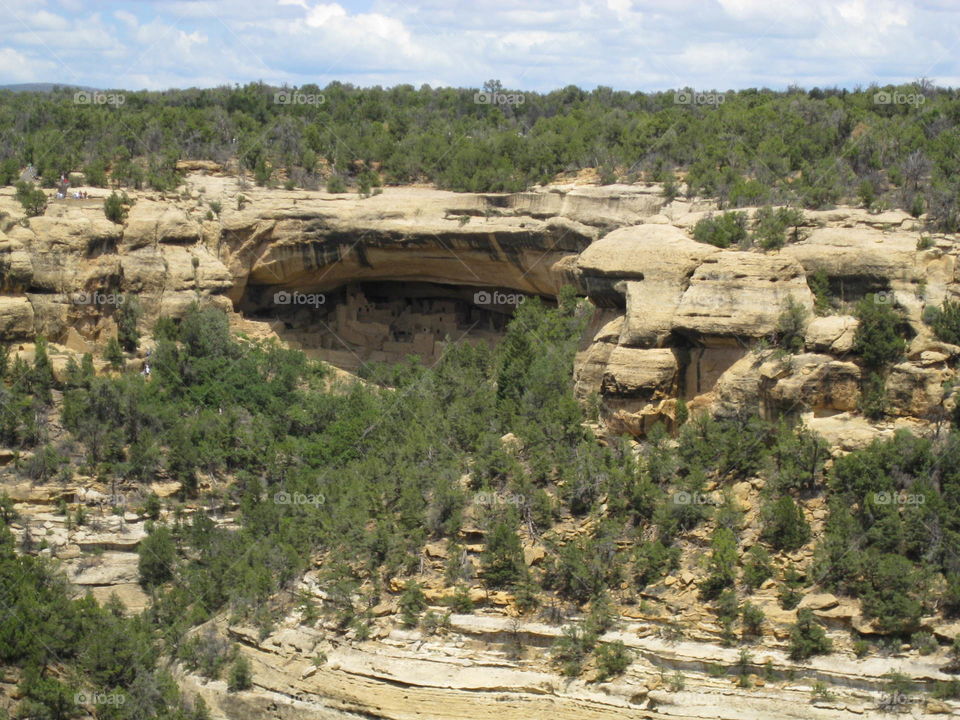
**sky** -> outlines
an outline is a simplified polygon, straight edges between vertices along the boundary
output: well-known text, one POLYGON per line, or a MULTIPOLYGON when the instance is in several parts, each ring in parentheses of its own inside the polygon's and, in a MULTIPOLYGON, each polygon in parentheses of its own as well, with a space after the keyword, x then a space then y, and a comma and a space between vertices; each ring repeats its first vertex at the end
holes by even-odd
POLYGON ((296 86, 337 81, 363 86, 404 84, 479 88, 488 79, 499 79, 505 88, 546 91, 574 84, 587 90, 602 85, 619 90, 714 89, 858 86, 901 84, 925 77, 942 86, 960 86, 960 0, 345 0, 336 3, 319 0, 0 0, 0 84, 47 82, 126 90, 207 87, 255 81, 296 86))

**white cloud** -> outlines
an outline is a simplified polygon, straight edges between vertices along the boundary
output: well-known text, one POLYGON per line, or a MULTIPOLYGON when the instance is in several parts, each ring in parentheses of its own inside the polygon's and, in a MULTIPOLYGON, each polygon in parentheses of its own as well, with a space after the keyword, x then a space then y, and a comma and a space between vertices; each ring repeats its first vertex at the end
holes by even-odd
POLYGON ((423 0, 338 0, 113 0, 109 4, 66 0, 3 0, 9 11, 0 14, 5 57, 21 61, 0 63, 0 83, 27 75, 100 86, 161 87, 252 81, 324 84, 335 79, 362 85, 408 82, 474 86, 498 76, 507 86, 547 90, 571 84, 652 90, 687 85, 700 89, 800 84, 847 85, 905 81, 924 74, 940 82, 955 82, 960 73, 953 48, 960 7, 954 0, 806 0, 800 3, 765 0, 423 0), (95 10, 108 5, 104 18, 95 10))
POLYGON ((138 21, 135 15, 125 10, 118 10, 114 12, 114 16, 126 26, 130 29, 135 29, 138 25, 138 21))
POLYGON ((336 20, 342 20, 348 15, 342 6, 335 4, 319 5, 312 8, 308 8, 306 19, 307 24, 313 27, 322 27, 336 20))
POLYGON ((57 64, 46 60, 36 60, 11 48, 0 48, 0 68, 4 68, 4 83, 43 82, 57 76, 57 64))
POLYGON ((606 0, 607 8, 613 12, 621 20, 629 16, 632 10, 632 0, 606 0))
POLYGON ((65 18, 45 10, 41 10, 34 13, 27 19, 27 23, 37 30, 62 30, 70 26, 69 21, 65 18))

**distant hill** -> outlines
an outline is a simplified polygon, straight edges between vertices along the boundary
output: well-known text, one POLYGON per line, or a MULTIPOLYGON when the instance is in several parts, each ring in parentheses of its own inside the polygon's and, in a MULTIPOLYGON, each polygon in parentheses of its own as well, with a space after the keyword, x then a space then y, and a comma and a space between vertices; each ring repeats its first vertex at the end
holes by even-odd
POLYGON ((7 90, 15 92, 50 92, 57 88, 65 88, 77 90, 83 90, 94 91, 98 88, 57 83, 21 83, 15 84, 0 85, 0 90, 7 90))

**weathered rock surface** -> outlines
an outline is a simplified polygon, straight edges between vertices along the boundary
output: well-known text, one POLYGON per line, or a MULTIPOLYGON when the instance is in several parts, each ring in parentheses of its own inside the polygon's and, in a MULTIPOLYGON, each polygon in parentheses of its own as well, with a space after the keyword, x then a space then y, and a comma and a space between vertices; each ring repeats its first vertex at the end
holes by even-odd
POLYGON ((778 318, 791 298, 808 312, 813 308, 813 296, 807 284, 803 268, 797 263, 782 256, 730 251, 711 256, 696 269, 677 309, 673 330, 693 336, 699 344, 736 344, 738 339, 755 338, 771 334, 776 330, 778 318))
POLYGON ((852 303, 870 291, 903 308, 913 335, 908 356, 887 378, 887 412, 900 417, 928 417, 944 411, 943 383, 953 379, 956 350, 935 342, 921 318, 924 307, 959 295, 955 237, 938 237, 931 248, 918 251, 919 225, 900 211, 874 214, 850 208, 807 213, 816 224, 801 241, 774 252, 721 249, 692 240, 692 229, 710 205, 677 201, 665 206, 657 187, 557 185, 514 194, 460 194, 420 188, 391 188, 373 197, 240 187, 232 177, 195 173, 178 195, 137 193, 124 225, 111 223, 103 216, 101 190, 91 201, 54 201, 44 216, 25 220, 9 189, 0 191, 0 208, 11 216, 0 234, 0 260, 6 268, 0 293, 0 340, 26 342, 41 334, 75 352, 93 351, 115 333, 116 297, 136 294, 143 308, 145 329, 161 314, 181 316, 194 301, 270 321, 270 333, 307 353, 352 370, 364 361, 390 362, 411 353, 435 360, 450 339, 495 343, 515 305, 532 295, 553 297, 563 283, 572 283, 598 307, 576 358, 575 379, 578 396, 599 395, 607 423, 639 435, 654 421, 672 422, 677 398, 721 414, 747 406, 767 415, 796 410, 822 416, 856 411, 862 373, 852 350, 857 321, 849 314, 852 303), (781 314, 791 300, 809 313, 803 339, 808 354, 786 364, 755 363, 750 349, 776 340, 781 314), (807 275, 825 273, 839 314, 815 318, 807 275), (293 305, 292 292, 314 304, 293 305))
MULTIPOLYGON (((935 341, 922 319, 923 308, 960 295, 956 274, 957 238, 939 237, 931 249, 917 250, 921 230, 915 220, 898 211, 876 215, 849 208, 807 214, 822 226, 811 229, 802 240, 770 253, 715 248, 694 242, 689 235, 701 214, 651 218, 646 224, 613 231, 582 252, 569 274, 603 311, 603 323, 592 323, 576 363, 577 393, 582 397, 599 394, 610 429, 642 434, 652 421, 673 421, 673 400, 665 383, 652 383, 660 393, 637 393, 635 384, 615 380, 649 368, 652 355, 624 350, 671 348, 677 363, 675 391, 693 409, 728 415, 750 409, 772 418, 784 413, 812 413, 819 418, 858 410, 863 371, 853 350, 858 321, 850 314, 854 303, 869 293, 876 293, 876 301, 900 306, 914 336, 906 360, 894 366, 887 379, 885 405, 889 415, 928 419, 944 413, 943 384, 955 376, 951 363, 957 352, 935 341), (780 320, 791 300, 808 315, 802 341, 809 353, 772 361, 768 346, 778 338, 780 320), (825 274, 838 315, 813 317, 814 300, 807 278, 815 273, 825 274), (624 367, 627 357, 637 370, 624 367)), ((837 426, 847 444, 861 442, 837 426)))
MULTIPOLYGON (((549 646, 561 635, 561 627, 488 615, 452 615, 448 634, 428 637, 417 631, 387 630, 378 642, 346 643, 289 622, 261 641, 255 630, 219 625, 219 631, 242 643, 242 652, 253 662, 254 690, 234 695, 225 692, 223 682, 201 683, 181 672, 181 683, 204 697, 213 710, 232 718, 241 707, 245 718, 273 717, 281 709, 284 717, 343 718, 357 715, 404 720, 425 715, 438 720, 469 718, 653 718, 765 720, 772 718, 821 718, 825 720, 873 715, 882 696, 886 673, 895 670, 930 681, 945 678, 933 660, 814 658, 802 667, 790 661, 782 650, 765 648, 751 655, 749 662, 750 687, 737 687, 733 671, 740 661, 739 650, 683 640, 664 640, 651 633, 646 623, 629 623, 604 635, 603 642, 620 641, 629 649, 633 661, 624 675, 602 685, 576 680, 562 680, 548 669, 549 646), (811 706, 811 687, 818 681, 827 683, 835 694, 832 703, 811 706), (319 649, 327 660, 317 666, 310 661, 319 649), (521 657, 509 657, 520 636, 521 657), (676 675, 683 678, 682 687, 670 682, 676 675)), ((955 712, 956 702, 934 707, 933 712, 955 712)), ((830 603, 817 596, 817 612, 829 612, 830 603)))
POLYGON ((858 322, 853 316, 827 316, 813 318, 807 326, 806 335, 806 344, 809 349, 816 352, 827 352, 838 355, 850 352, 853 346, 855 333, 858 322))
MULTIPOLYGON (((607 429, 643 435, 654 422, 674 423, 682 397, 691 409, 732 415, 749 409, 771 417, 792 413, 825 438, 834 452, 850 451, 902 428, 916 428, 945 407, 943 384, 952 379, 960 348, 934 341, 921 319, 924 307, 959 295, 955 237, 940 237, 929 250, 917 251, 919 231, 911 217, 846 209, 810 214, 824 223, 800 242, 771 253, 720 249, 692 241, 691 231, 704 208, 683 201, 664 206, 657 188, 561 186, 508 195, 450 193, 399 187, 370 198, 292 191, 243 189, 227 178, 191 177, 186 196, 138 195, 123 226, 105 221, 101 201, 53 203, 45 217, 4 224, 0 237, 0 339, 18 342, 17 353, 29 361, 35 334, 50 337, 54 374, 61 378, 68 353, 92 351, 116 330, 114 295, 138 295, 148 326, 159 314, 181 315, 193 301, 257 317, 233 321, 311 351, 375 360, 405 353, 433 354, 461 329, 462 311, 483 325, 470 339, 495 340, 512 308, 504 304, 482 311, 476 294, 497 291, 550 297, 570 281, 597 306, 575 359, 576 392, 600 395, 607 429), (857 413, 863 370, 852 350, 856 327, 850 304, 870 291, 903 308, 913 335, 908 353, 887 375, 888 421, 871 423, 857 413), (808 317, 795 355, 775 350, 781 315, 791 300, 809 313, 814 303, 806 276, 825 272, 838 305, 829 317, 808 317), (353 346, 347 351, 309 345, 319 313, 353 346), (277 308, 277 292, 323 294, 325 308, 277 308), (431 299, 441 287, 445 304, 416 312, 397 310, 396 297, 412 306, 431 299), (223 205, 218 218, 208 218, 212 200, 223 205)), ((397 596, 386 594, 374 608, 371 640, 363 642, 286 618, 263 640, 254 629, 221 626, 254 662, 255 690, 239 693, 181 674, 190 689, 207 697, 216 717, 553 718, 650 717, 754 719, 870 717, 889 670, 906 671, 923 684, 944 678, 934 658, 874 658, 858 661, 847 652, 851 631, 875 632, 855 601, 826 594, 808 595, 803 602, 829 630, 841 652, 797 666, 784 653, 796 612, 779 608, 774 580, 763 585, 754 598, 767 617, 749 674, 753 688, 738 688, 710 670, 736 666, 739 650, 717 645, 722 629, 697 595, 703 568, 685 551, 683 565, 640 601, 619 609, 624 622, 603 639, 624 641, 635 661, 624 676, 608 684, 560 680, 546 652, 562 629, 519 619, 510 593, 467 589, 484 614, 452 616, 449 629, 436 637, 394 627, 397 596), (810 686, 819 679, 837 689, 837 700, 810 705, 810 686), (685 688, 670 688, 665 679, 676 672, 685 677, 685 688), (507 652, 519 640, 525 648, 517 658, 507 652), (682 629, 682 640, 665 632, 675 624, 682 629)), ((20 545, 43 538, 39 553, 61 563, 70 583, 102 600, 115 592, 132 612, 147 605, 138 581, 136 550, 144 535, 142 518, 132 513, 115 516, 89 487, 9 487, 25 518, 15 530, 20 545), (70 528, 50 507, 61 500, 100 508, 88 526, 70 528)), ((729 488, 747 516, 742 545, 756 543, 761 481, 750 479, 729 488)), ((441 614, 451 588, 427 580, 424 594, 441 614)), ((804 503, 804 511, 816 533, 827 515, 821 498, 804 503)), ((525 541, 524 558, 530 565, 544 562, 543 545, 525 541)), ((448 560, 446 544, 430 544, 424 556, 439 566, 448 560)), ((958 630, 943 622, 929 629, 946 643, 958 630)), ((0 191, 0 208, 21 220, 8 192, 0 191)), ((153 487, 164 498, 178 492, 176 482, 153 487)), ((806 566, 813 553, 805 547, 790 558, 806 566)), ((956 703, 940 703, 927 712, 956 712, 956 703)), ((475 556, 484 547, 473 540, 463 547, 475 556)), ((691 543, 706 547, 707 536, 694 534, 691 543)), ((710 487, 710 502, 719 502, 721 489, 710 487)), ((300 590, 313 592, 309 572, 300 590)))
POLYGON ((860 392, 860 369, 854 363, 835 360, 829 355, 803 354, 783 359, 776 359, 764 364, 759 371, 761 376, 760 385, 763 398, 772 414, 781 411, 827 410, 841 412, 856 410, 860 392))

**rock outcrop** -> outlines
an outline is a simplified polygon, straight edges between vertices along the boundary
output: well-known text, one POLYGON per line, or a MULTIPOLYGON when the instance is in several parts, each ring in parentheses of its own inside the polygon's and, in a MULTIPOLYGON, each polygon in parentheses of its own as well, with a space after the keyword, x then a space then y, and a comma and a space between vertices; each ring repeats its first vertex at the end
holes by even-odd
POLYGON ((565 272, 598 308, 581 347, 576 366, 577 391, 583 399, 596 394, 612 429, 642 434, 654 422, 673 423, 678 397, 691 406, 726 415, 751 409, 771 418, 786 413, 826 416, 858 409, 862 372, 853 350, 857 320, 849 314, 854 303, 868 294, 902 308, 913 335, 909 357, 891 370, 886 385, 885 409, 893 416, 926 418, 943 412, 943 384, 956 374, 949 361, 955 351, 943 351, 922 319, 923 308, 960 296, 960 284, 954 279, 958 246, 954 237, 936 237, 922 244, 918 221, 898 211, 875 215, 860 210, 842 209, 808 214, 819 226, 809 230, 802 240, 775 251, 720 249, 692 241, 690 231, 702 213, 652 218, 646 224, 615 230, 591 245, 565 272), (792 303, 807 317, 802 339, 808 353, 782 359, 766 348, 778 342, 781 318, 792 303), (814 316, 815 300, 809 279, 816 275, 826 283, 835 314, 814 316), (673 363, 664 362, 669 349, 673 363))
POLYGON ((575 386, 580 397, 599 396, 606 421, 620 430, 642 435, 653 421, 673 422, 677 399, 724 414, 749 405, 764 413, 811 412, 818 417, 857 409, 860 371, 852 351, 857 322, 851 315, 852 303, 869 293, 903 308, 913 336, 908 357, 891 371, 886 387, 888 412, 900 417, 926 417, 944 410, 943 383, 953 378, 952 360, 960 350, 932 341, 922 309, 960 295, 955 237, 934 237, 921 244, 918 221, 898 211, 876 214, 845 208, 811 213, 806 237, 775 252, 718 248, 692 240, 692 228, 710 206, 676 201, 666 206, 655 186, 553 186, 515 194, 460 194, 420 188, 392 188, 372 197, 240 187, 234 178, 194 173, 175 197, 138 192, 123 225, 104 218, 101 190, 89 201, 53 201, 44 217, 26 219, 8 191, 0 192, 0 207, 7 215, 0 227, 0 340, 28 342, 38 335, 82 351, 100 346, 115 333, 118 298, 138 296, 146 330, 161 315, 181 316, 194 301, 268 323, 271 333, 308 353, 351 371, 365 361, 395 361, 411 353, 435 361, 451 339, 495 343, 515 306, 530 296, 554 297, 562 284, 571 283, 597 307, 576 362, 575 386), (806 312, 805 355, 771 367, 763 348, 776 341, 781 314, 791 302, 806 312), (815 318, 809 278, 815 274, 828 284, 834 313, 815 318))
MULTIPOLYGON (((604 430, 643 436, 655 422, 674 423, 681 406, 730 416, 749 411, 769 417, 795 416, 824 437, 834 453, 850 451, 903 428, 918 429, 953 405, 943 390, 955 376, 960 347, 934 340, 922 319, 924 308, 960 295, 956 237, 936 237, 922 244, 915 220, 903 214, 841 209, 809 215, 823 224, 778 252, 718 248, 692 240, 692 228, 708 207, 677 201, 665 206, 655 187, 548 187, 518 194, 458 194, 400 187, 372 197, 242 188, 223 176, 193 175, 177 197, 138 193, 124 224, 107 222, 99 199, 53 203, 45 217, 24 220, 8 193, 0 193, 0 337, 29 362, 36 334, 50 338, 53 373, 62 378, 68 355, 95 350, 114 334, 120 298, 138 297, 146 330, 161 315, 181 316, 194 301, 221 308, 252 336, 272 335, 343 368, 414 354, 435 359, 449 341, 496 342, 515 307, 532 295, 552 299, 569 282, 594 303, 575 363, 575 392, 582 398, 599 397, 604 430), (886 421, 870 422, 859 413, 865 369, 853 349, 857 326, 851 306, 868 292, 903 309, 911 338, 907 354, 886 373, 886 421), (807 320, 794 329, 791 351, 779 347, 783 313, 792 307, 807 320), (810 290, 826 280, 832 300, 828 315, 813 315, 825 303, 810 290)), ((851 635, 875 633, 856 601, 819 592, 802 602, 826 626, 838 652, 797 665, 785 654, 796 612, 780 607, 775 580, 764 582, 753 598, 766 617, 752 660, 719 645, 724 630, 698 595, 707 531, 694 530, 675 573, 615 608, 621 622, 602 639, 623 642, 633 661, 626 673, 610 683, 560 679, 546 651, 563 630, 520 615, 510 594, 472 584, 467 590, 479 613, 453 616, 433 635, 398 627, 399 578, 393 578, 370 613, 369 637, 313 623, 290 609, 266 635, 217 618, 208 629, 235 640, 253 663, 255 687, 239 694, 181 671, 181 685, 207 698, 215 717, 382 718, 465 718, 504 717, 841 718, 874 715, 889 671, 906 672, 924 686, 943 679, 944 647, 936 657, 852 658, 851 635), (811 691, 819 680, 837 690, 835 698, 810 704, 811 691)), ((7 488, 21 516, 13 528, 20 546, 59 562, 78 594, 89 591, 102 600, 115 592, 132 612, 149 603, 138 582, 136 549, 145 535, 143 495, 107 502, 104 489, 88 478, 74 484, 7 488), (85 507, 89 521, 77 527, 52 507, 62 503, 85 507)), ((429 543, 421 563, 425 597, 441 617, 452 590, 441 580, 450 549, 443 543, 429 543)), ((745 514, 742 547, 758 541, 762 479, 749 478, 728 488, 745 514)), ((811 498, 802 509, 815 535, 821 532, 828 513, 823 498, 811 498)), ((327 599, 310 570, 296 590, 320 607, 327 599)), ((524 537, 524 559, 530 565, 545 562, 543 539, 524 537)), ((954 625, 927 618, 923 628, 945 642, 959 631, 954 625)), ((479 560, 481 531, 464 530, 464 552, 479 560)), ((927 713, 956 713, 956 703, 929 703, 927 713)), ((813 560, 809 545, 790 555, 801 566, 813 560)), ((712 482, 703 496, 719 503, 724 490, 712 482)), ((178 483, 151 488, 164 498, 178 492, 178 483)), ((215 521, 231 527, 229 511, 215 521)), ((568 537, 587 530, 569 525, 568 537)))
POLYGON ((515 305, 532 296, 554 297, 565 277, 558 267, 573 260, 605 230, 649 217, 663 206, 655 187, 554 187, 514 195, 463 194, 402 187, 364 198, 354 195, 241 188, 233 178, 198 174, 190 176, 178 195, 133 193, 133 203, 123 224, 108 222, 101 207, 106 191, 91 189, 91 200, 55 200, 42 218, 25 218, 9 190, 0 192, 0 208, 7 218, 0 227, 0 340, 23 342, 40 335, 62 344, 71 332, 95 347, 114 335, 118 298, 136 295, 144 312, 142 322, 147 329, 160 315, 181 316, 193 301, 280 322, 274 329, 294 344, 347 367, 363 360, 395 360, 407 354, 436 357, 447 337, 494 341, 515 305), (380 306, 392 320, 360 318, 350 298, 380 306), (416 309, 402 307, 406 298, 421 301, 416 309), (400 298, 400 305, 389 306, 389 298, 400 298))

